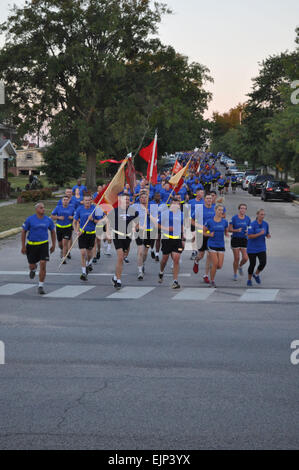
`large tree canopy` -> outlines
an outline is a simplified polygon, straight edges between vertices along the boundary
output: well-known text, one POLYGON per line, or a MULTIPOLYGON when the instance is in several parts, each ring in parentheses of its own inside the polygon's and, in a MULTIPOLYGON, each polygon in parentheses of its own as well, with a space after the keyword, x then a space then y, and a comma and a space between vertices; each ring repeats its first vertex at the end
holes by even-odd
MULTIPOLYGON (((211 95, 204 89, 205 82, 210 79, 207 68, 199 64, 189 64, 187 58, 177 54, 173 48, 162 45, 156 35, 161 16, 170 12, 166 5, 159 2, 153 4, 148 0, 37 0, 33 2, 27 2, 23 8, 15 8, 2 28, 6 35, 6 43, 0 53, 0 77, 5 81, 9 113, 21 134, 43 132, 62 157, 54 160, 58 171, 65 172, 64 158, 73 158, 76 165, 75 154, 85 154, 87 163, 87 184, 93 188, 96 183, 96 155, 100 151, 113 155, 131 151, 137 152, 144 138, 151 137, 155 127, 159 126, 160 150, 167 150, 171 144, 178 144, 180 139, 171 137, 182 135, 185 130, 192 143, 200 144, 206 137, 204 130, 206 125, 202 117, 211 95)), ((52 151, 48 153, 49 160, 56 153, 52 151)))

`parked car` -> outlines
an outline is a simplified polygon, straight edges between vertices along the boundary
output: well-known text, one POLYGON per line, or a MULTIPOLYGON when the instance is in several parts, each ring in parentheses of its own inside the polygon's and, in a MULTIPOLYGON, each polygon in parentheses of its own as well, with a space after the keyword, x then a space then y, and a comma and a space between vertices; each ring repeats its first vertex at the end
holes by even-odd
POLYGON ((261 198, 264 202, 270 199, 282 199, 286 201, 292 201, 292 197, 290 193, 290 188, 287 184, 286 182, 273 180, 269 181, 268 179, 263 185, 261 192, 261 198))
POLYGON ((248 169, 245 171, 245 176, 247 177, 249 175, 256 175, 260 174, 260 170, 256 170, 248 169))
POLYGON ((244 180, 245 172, 238 172, 237 174, 236 172, 237 180, 237 184, 240 186, 242 186, 243 180, 244 180))
POLYGON ((246 191, 247 189, 248 191, 248 188, 250 181, 254 179, 256 175, 247 175, 246 177, 246 173, 245 173, 242 183, 242 189, 246 191))
POLYGON ((264 183, 268 180, 274 180, 274 177, 271 175, 268 174, 264 175, 258 175, 249 183, 248 192, 254 196, 261 194, 262 187, 264 183))
POLYGON ((235 167, 236 163, 236 161, 232 159, 231 159, 227 161, 227 165, 229 168, 234 167, 235 167))

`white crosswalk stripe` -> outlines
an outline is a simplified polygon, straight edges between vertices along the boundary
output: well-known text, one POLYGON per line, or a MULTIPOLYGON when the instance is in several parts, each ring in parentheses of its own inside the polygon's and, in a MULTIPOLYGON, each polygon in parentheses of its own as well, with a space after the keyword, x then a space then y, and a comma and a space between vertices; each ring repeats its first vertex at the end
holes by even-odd
POLYGON ((56 298, 73 298, 77 297, 82 294, 87 292, 92 289, 96 287, 97 286, 82 286, 72 285, 68 285, 45 295, 45 297, 56 298))
POLYGON ((280 290, 276 289, 248 289, 239 299, 239 301, 248 302, 257 302, 270 301, 274 301, 280 290))
POLYGON ((209 288, 185 288, 172 298, 172 300, 184 300, 188 301, 205 300, 213 293, 213 290, 209 288))
POLYGON ((13 295, 31 288, 35 286, 34 285, 17 283, 9 283, 11 284, 7 284, 0 287, 0 295, 13 295))
POLYGON ((138 299, 142 297, 150 292, 156 288, 154 287, 125 287, 111 295, 110 295, 106 298, 117 299, 138 299))

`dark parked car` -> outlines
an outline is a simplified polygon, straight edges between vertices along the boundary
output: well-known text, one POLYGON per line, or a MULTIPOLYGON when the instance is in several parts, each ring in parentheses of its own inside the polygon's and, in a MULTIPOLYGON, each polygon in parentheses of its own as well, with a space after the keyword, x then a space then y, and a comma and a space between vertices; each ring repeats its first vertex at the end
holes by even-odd
POLYGON ((263 186, 261 193, 261 198, 264 202, 270 199, 282 199, 286 201, 292 201, 292 197, 290 193, 290 189, 286 182, 281 181, 277 181, 271 180, 273 181, 266 181, 263 186))
POLYGON ((274 177, 271 175, 258 175, 249 183, 248 192, 254 196, 258 195, 256 194, 261 194, 261 191, 264 183, 268 180, 274 180, 274 177))

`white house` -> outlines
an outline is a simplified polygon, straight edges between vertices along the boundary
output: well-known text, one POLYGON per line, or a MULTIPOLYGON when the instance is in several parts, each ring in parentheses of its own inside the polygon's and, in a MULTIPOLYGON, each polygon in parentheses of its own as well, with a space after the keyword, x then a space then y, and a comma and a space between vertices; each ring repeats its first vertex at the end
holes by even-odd
POLYGON ((10 186, 8 182, 8 160, 13 157, 16 157, 16 152, 10 140, 6 139, 0 139, 0 198, 8 198, 10 190, 10 186))

